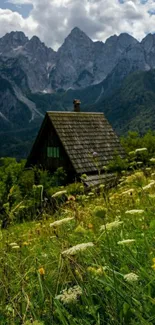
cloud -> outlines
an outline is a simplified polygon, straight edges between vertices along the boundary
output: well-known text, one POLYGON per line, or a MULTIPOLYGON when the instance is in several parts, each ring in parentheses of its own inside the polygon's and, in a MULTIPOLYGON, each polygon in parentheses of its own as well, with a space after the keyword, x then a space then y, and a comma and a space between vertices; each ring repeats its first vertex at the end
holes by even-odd
POLYGON ((103 41, 113 34, 119 34, 122 32, 127 32, 140 40, 149 32, 155 32, 155 22, 154 15, 149 14, 155 11, 155 0, 73 0, 46 0, 42 1, 38 0, 8 0, 8 2, 18 5, 32 4, 33 8, 30 13, 28 18, 23 18, 19 13, 13 12, 10 10, 0 10, 0 35, 2 36, 7 32, 13 30, 23 30, 30 38, 34 33, 38 36, 49 46, 56 48, 61 45, 64 39, 75 25, 80 28, 94 40, 98 39, 103 41))

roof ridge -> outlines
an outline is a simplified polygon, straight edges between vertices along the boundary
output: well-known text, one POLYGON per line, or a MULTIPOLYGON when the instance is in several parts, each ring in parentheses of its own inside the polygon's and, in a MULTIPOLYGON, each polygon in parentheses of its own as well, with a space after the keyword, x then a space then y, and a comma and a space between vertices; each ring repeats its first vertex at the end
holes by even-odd
POLYGON ((102 112, 76 112, 64 111, 66 112, 62 111, 48 111, 45 113, 50 114, 59 114, 57 113, 62 114, 67 114, 80 115, 84 114, 99 115, 104 115, 104 113, 102 112))

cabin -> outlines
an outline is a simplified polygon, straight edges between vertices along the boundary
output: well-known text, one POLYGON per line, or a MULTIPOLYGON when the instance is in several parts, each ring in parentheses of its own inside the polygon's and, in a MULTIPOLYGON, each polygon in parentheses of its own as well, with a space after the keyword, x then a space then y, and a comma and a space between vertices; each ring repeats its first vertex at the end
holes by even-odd
POLYGON ((72 182, 81 178, 81 175, 86 174, 85 183, 87 186, 96 185, 105 181, 106 178, 111 176, 104 172, 106 165, 118 154, 122 157, 125 155, 117 136, 108 122, 103 113, 81 112, 80 109, 80 100, 74 100, 74 108, 73 112, 55 112, 51 111, 47 112, 37 137, 31 151, 27 161, 26 167, 30 167, 36 165, 50 171, 52 173, 62 166, 68 175, 67 183, 72 182))

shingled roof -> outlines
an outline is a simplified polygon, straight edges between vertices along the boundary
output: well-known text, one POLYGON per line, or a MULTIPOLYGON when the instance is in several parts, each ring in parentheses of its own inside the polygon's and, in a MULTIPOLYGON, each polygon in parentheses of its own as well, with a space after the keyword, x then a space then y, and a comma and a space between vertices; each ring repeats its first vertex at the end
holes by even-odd
POLYGON ((47 112, 48 117, 49 117, 64 148, 77 174, 89 173, 89 174, 97 172, 103 169, 103 166, 107 165, 109 161, 113 159, 116 153, 123 157, 124 153, 118 138, 114 132, 112 128, 106 119, 103 113, 63 112, 47 112))

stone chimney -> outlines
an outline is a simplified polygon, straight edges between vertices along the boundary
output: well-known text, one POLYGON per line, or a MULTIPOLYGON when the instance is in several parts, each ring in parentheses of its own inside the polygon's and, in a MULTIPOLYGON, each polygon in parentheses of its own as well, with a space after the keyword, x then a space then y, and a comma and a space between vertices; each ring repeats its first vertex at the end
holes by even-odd
POLYGON ((81 104, 80 100, 76 99, 75 98, 73 102, 74 106, 74 112, 80 112, 80 104, 81 104))

